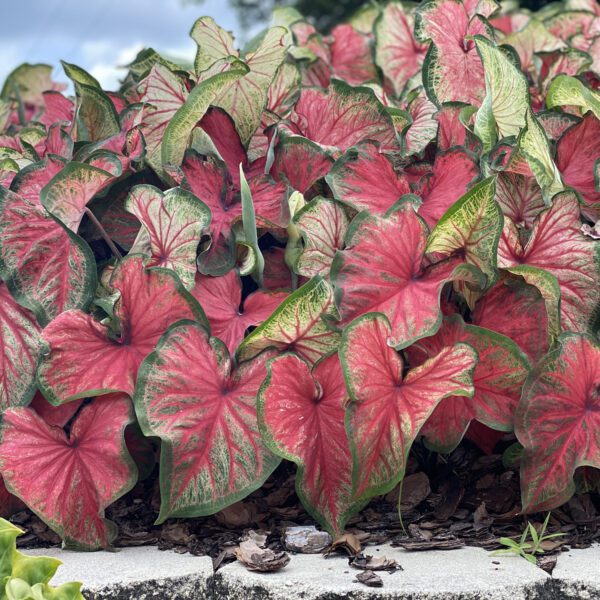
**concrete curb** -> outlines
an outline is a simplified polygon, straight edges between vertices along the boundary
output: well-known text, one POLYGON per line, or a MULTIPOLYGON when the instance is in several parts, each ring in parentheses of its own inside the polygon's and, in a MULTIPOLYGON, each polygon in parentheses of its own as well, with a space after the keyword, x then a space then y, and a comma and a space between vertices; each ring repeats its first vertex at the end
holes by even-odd
POLYGON ((370 588, 354 581, 358 570, 351 568, 343 555, 325 559, 320 555, 293 555, 290 563, 283 571, 265 574, 247 571, 240 563, 230 563, 214 574, 210 558, 159 550, 153 547, 126 548, 118 552, 78 553, 54 549, 30 551, 31 553, 55 556, 64 562, 53 581, 57 583, 73 580, 84 581, 84 596, 89 600, 274 600, 554 600, 572 599, 600 600, 600 544, 586 550, 572 550, 561 555, 552 577, 519 557, 494 557, 484 550, 469 547, 450 551, 409 552, 388 546, 368 547, 365 553, 395 559, 404 570, 391 574, 380 573, 384 583, 383 588, 370 588))

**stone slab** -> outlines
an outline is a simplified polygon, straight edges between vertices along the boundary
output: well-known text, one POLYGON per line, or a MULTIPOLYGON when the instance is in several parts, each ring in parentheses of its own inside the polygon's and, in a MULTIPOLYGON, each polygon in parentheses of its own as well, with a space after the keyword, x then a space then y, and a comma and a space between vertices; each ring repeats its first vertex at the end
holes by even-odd
POLYGON ((209 557, 197 557, 187 554, 179 554, 172 551, 161 551, 154 547, 132 547, 113 552, 98 552, 88 553, 63 550, 55 548, 40 550, 26 550, 27 554, 45 555, 55 557, 63 562, 52 581, 56 585, 70 581, 79 581, 83 583, 82 590, 86 600, 207 600, 212 597, 209 592, 210 578, 213 574, 212 561, 209 557))
POLYGON ((553 573, 553 577, 564 598, 576 598, 586 600, 595 600, 600 599, 600 545, 595 545, 586 549, 574 549, 564 552, 560 555, 553 573))
POLYGON ((213 574, 210 558, 159 550, 154 547, 127 548, 116 552, 79 553, 55 549, 26 551, 31 554, 56 556, 64 563, 53 580, 57 584, 72 580, 83 581, 85 600, 374 600, 600 600, 600 545, 584 550, 571 550, 560 555, 552 576, 519 557, 496 557, 481 549, 468 547, 449 551, 409 552, 386 545, 366 548, 367 554, 395 559, 403 569, 392 574, 380 573, 384 583, 383 588, 370 588, 354 580, 359 571, 349 566, 347 558, 339 555, 326 559, 321 555, 292 555, 290 563, 281 571, 274 573, 249 572, 240 562, 228 564, 213 574))
POLYGON ((215 597, 231 600, 380 600, 549 600, 546 586, 549 576, 543 571, 519 557, 492 557, 489 552, 471 547, 448 551, 411 552, 382 545, 378 550, 368 547, 365 553, 395 559, 403 569, 392 574, 380 573, 384 583, 383 588, 370 588, 353 580, 359 571, 349 566, 346 557, 333 557, 326 559, 319 555, 295 555, 286 568, 276 573, 266 574, 249 572, 239 563, 228 564, 215 574, 213 585, 215 597))

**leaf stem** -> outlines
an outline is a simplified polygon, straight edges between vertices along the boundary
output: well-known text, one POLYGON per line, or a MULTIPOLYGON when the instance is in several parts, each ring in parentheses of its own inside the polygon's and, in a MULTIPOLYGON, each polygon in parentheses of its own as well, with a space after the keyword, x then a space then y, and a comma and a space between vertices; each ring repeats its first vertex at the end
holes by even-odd
POLYGON ((100 222, 94 214, 89 207, 85 207, 85 212, 94 224, 103 240, 106 242, 114 256, 118 259, 121 260, 123 257, 118 249, 108 235, 100 222))

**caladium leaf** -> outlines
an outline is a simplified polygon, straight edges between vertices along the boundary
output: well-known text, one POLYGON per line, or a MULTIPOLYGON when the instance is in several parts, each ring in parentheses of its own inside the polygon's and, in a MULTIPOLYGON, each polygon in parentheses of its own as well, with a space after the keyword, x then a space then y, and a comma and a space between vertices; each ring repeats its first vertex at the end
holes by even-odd
POLYGON ((495 331, 513 340, 523 351, 528 357, 531 363, 535 364, 549 349, 550 343, 548 316, 543 297, 534 285, 529 285, 518 279, 506 277, 490 289, 477 303, 472 315, 473 324, 495 331))
POLYGON ((333 296, 333 290, 328 282, 318 276, 313 278, 293 293, 275 310, 271 316, 244 339, 237 350, 236 357, 241 361, 247 360, 257 355, 267 348, 272 347, 282 350, 294 351, 301 357, 312 363, 338 347, 340 336, 327 321, 336 319, 338 315, 333 296))
POLYGON ((295 262, 295 269, 298 274, 310 277, 317 275, 328 276, 336 251, 342 249, 349 224, 349 219, 343 207, 334 200, 322 198, 316 198, 300 210, 294 217, 293 222, 302 234, 304 246, 295 262))
POLYGON ((469 143, 467 135, 467 129, 460 119, 462 111, 470 105, 463 103, 447 103, 441 107, 435 115, 435 117, 439 124, 438 130, 437 145, 440 150, 445 151, 456 146, 462 146, 467 147, 469 143))
POLYGON ((507 172, 500 172, 496 179, 496 189, 495 200, 500 206, 504 215, 509 218, 517 225, 529 229, 540 212, 546 208, 541 189, 533 177, 507 172))
POLYGON ((407 111, 411 117, 412 121, 404 133, 403 150, 403 155, 422 154, 429 143, 435 139, 438 129, 438 121, 433 117, 437 110, 435 105, 427 99, 425 93, 421 90, 410 102, 407 108, 407 111))
MULTIPOLYGON (((87 205, 94 196, 113 181, 115 176, 111 173, 84 163, 71 162, 54 176, 52 180, 41 190, 40 201, 49 212, 56 217, 72 231, 76 233, 85 212, 87 205)), ((120 175, 120 164, 119 171, 116 175, 120 175)))
POLYGON ((26 408, 12 408, 4 414, 0 452, 0 463, 7 488, 25 502, 44 522, 61 536, 67 546, 87 550, 108 548, 116 536, 116 525, 103 517, 105 508, 132 488, 136 481, 137 471, 126 449, 124 438, 125 427, 134 419, 131 404, 126 396, 114 394, 85 406, 76 418, 68 435, 62 429, 48 425, 33 410, 26 408))
POLYGON ((347 388, 352 401, 348 407, 347 428, 354 460, 353 474, 354 492, 358 501, 390 491, 403 477, 410 447, 424 424, 440 401, 449 396, 473 396, 472 374, 477 358, 475 350, 463 343, 443 348, 441 352, 404 376, 402 357, 386 342, 393 333, 388 320, 381 314, 368 314, 357 319, 345 329, 340 354, 347 388))
POLYGON ((453 149, 436 157, 431 174, 427 176, 417 185, 415 191, 424 201, 418 209, 419 214, 426 222, 432 228, 444 213, 460 198, 464 195, 468 187, 480 173, 473 156, 461 149, 453 149))
POLYGON ((256 410, 256 398, 259 387, 266 374, 265 362, 273 353, 264 353, 252 361, 243 363, 234 370, 227 350, 220 340, 213 338, 197 323, 186 322, 175 325, 164 335, 156 349, 143 363, 135 398, 136 411, 144 434, 161 437, 160 485, 161 489, 161 507, 158 523, 169 517, 200 516, 214 513, 241 499, 262 485, 280 461, 263 446, 258 429, 256 410))
POLYGON ((244 336, 245 332, 249 327, 258 325, 270 316, 276 308, 288 295, 284 292, 270 292, 256 291, 247 296, 242 306, 242 284, 238 275, 233 270, 222 276, 214 277, 197 275, 195 285, 191 292, 201 305, 209 321, 212 334, 222 340, 232 355, 244 336))
POLYGON ((507 268, 516 274, 524 276, 526 281, 538 287, 546 299, 549 315, 552 308, 548 305, 549 301, 558 303, 558 298, 549 298, 544 284, 527 278, 527 271, 523 268, 532 267, 546 271, 555 278, 560 288, 560 312, 563 330, 585 332, 593 321, 598 300, 597 293, 600 277, 598 253, 598 243, 582 235, 578 199, 571 191, 555 196, 552 206, 538 216, 533 226, 530 237, 525 245, 521 244, 512 222, 508 221, 499 245, 498 266, 507 268))
POLYGON ((561 138, 557 146, 556 164, 565 183, 573 188, 581 195, 584 202, 582 213, 588 218, 594 221, 600 218, 600 190, 596 186, 594 172, 596 163, 600 154, 600 120, 591 113, 588 113, 581 122, 568 129, 561 138))
POLYGON ((344 426, 345 418, 345 409, 348 399, 340 362, 336 352, 323 358, 311 369, 307 363, 292 353, 287 353, 268 362, 267 376, 260 389, 258 401, 259 424, 266 444, 276 454, 297 464, 296 487, 298 496, 311 515, 334 536, 341 534, 348 519, 358 507, 354 501, 352 490, 352 455, 344 426))
POLYGON ((234 82, 248 73, 248 67, 240 61, 235 59, 224 59, 223 64, 206 78, 192 88, 184 103, 172 116, 166 126, 160 149, 162 165, 171 165, 176 167, 181 165, 193 129, 202 118, 223 88, 229 83, 234 82))
POLYGON ((502 213, 494 198, 495 190, 495 178, 491 177, 476 185, 454 204, 440 219, 428 238, 426 252, 442 259, 460 251, 466 262, 477 267, 487 276, 490 283, 494 281, 497 275, 496 267, 498 243, 502 233, 503 223, 502 213))
POLYGON ((427 45, 418 42, 413 35, 414 19, 412 15, 405 10, 400 2, 390 2, 384 8, 375 25, 376 47, 375 60, 385 76, 392 84, 396 95, 401 95, 408 81, 419 72, 427 50, 427 45))
POLYGON ((64 310, 87 307, 96 288, 96 269, 93 254, 85 242, 53 219, 42 207, 23 200, 20 196, 6 191, 0 185, 0 235, 3 242, 0 246, 0 274, 19 303, 28 308, 35 314, 40 324, 44 325, 64 310))
POLYGON ((453 101, 464 102, 479 106, 485 94, 484 69, 476 50, 472 37, 478 34, 490 35, 490 28, 481 17, 488 17, 493 3, 479 2, 475 0, 432 0, 419 6, 416 13, 415 34, 418 40, 431 42, 423 67, 423 81, 430 99, 437 104, 453 101))
POLYGON ((546 104, 549 109, 559 106, 576 106, 581 107, 582 112, 592 111, 597 118, 600 119, 600 94, 588 88, 577 78, 563 74, 559 74, 552 82, 549 87, 546 98, 546 104))
POLYGON ((58 404, 82 397, 120 391, 133 395, 138 366, 152 350, 168 326, 181 319, 194 319, 206 324, 206 318, 194 298, 185 290, 172 271, 158 268, 146 270, 143 258, 132 256, 121 261, 112 273, 109 284, 110 290, 121 294, 114 305, 114 315, 118 322, 113 324, 112 329, 94 320, 92 316, 77 310, 66 311, 53 320, 43 331, 42 338, 48 346, 48 352, 38 370, 38 378, 41 390, 52 403, 58 404), (117 335, 114 330, 118 325, 120 330, 117 335))
POLYGON ((234 39, 231 33, 220 27, 211 17, 206 16, 198 19, 193 25, 190 35, 197 44, 196 56, 194 62, 194 68, 197 75, 208 69, 217 61, 228 56, 238 55, 234 43, 234 39))
POLYGON ((439 452, 449 453, 459 444, 472 420, 476 420, 496 430, 513 431, 513 416, 520 398, 522 385, 529 373, 529 362, 515 343, 506 337, 483 328, 466 324, 458 314, 445 319, 440 329, 434 336, 422 339, 406 350, 411 366, 415 366, 437 355, 446 347, 462 342, 470 345, 477 352, 478 360, 473 373, 473 384, 475 391, 473 397, 449 397, 442 400, 435 409, 421 431, 429 446, 439 452))
POLYGON ((42 189, 65 167, 65 161, 55 156, 47 156, 41 161, 33 163, 22 169, 16 175, 11 184, 11 190, 18 194, 21 198, 34 205, 41 205, 40 196, 42 189))
POLYGON ((482 141, 485 149, 490 150, 499 138, 518 135, 525 126, 526 113, 529 109, 529 94, 527 80, 506 54, 501 51, 493 42, 482 36, 477 36, 474 41, 485 70, 485 78, 486 96, 477 114, 475 122, 475 132, 482 141))
POLYGON ((166 66, 157 62, 139 86, 140 101, 146 103, 142 126, 142 131, 146 144, 146 159, 155 171, 161 168, 161 145, 166 128, 176 113, 186 101, 188 94, 188 90, 183 80, 166 66))
POLYGON ((388 157, 380 152, 376 144, 369 142, 364 142, 349 150, 336 161, 326 180, 336 198, 359 210, 367 210, 375 214, 383 214, 405 194, 410 193, 409 185, 405 178, 395 172, 392 162, 388 157))
POLYGON ((573 476, 576 468, 583 466, 600 467, 600 453, 598 439, 600 428, 600 398, 598 384, 600 380, 600 348, 597 342, 583 335, 567 334, 561 338, 558 348, 545 356, 532 372, 525 386, 522 399, 515 417, 516 434, 524 449, 521 465, 521 482, 523 511, 527 513, 552 509, 566 502, 575 491, 573 476))
POLYGON ((176 272, 187 290, 193 288, 196 269, 196 252, 203 230, 210 224, 211 214, 207 206, 190 193, 180 188, 173 188, 164 193, 154 186, 148 185, 139 185, 132 188, 125 204, 126 209, 137 217, 144 227, 133 246, 131 253, 147 253, 152 255, 147 267, 159 266, 171 269, 176 272))
MULTIPOLYGON (((262 111, 267 105, 268 91, 278 69, 286 56, 289 43, 289 33, 285 27, 272 27, 265 34, 257 48, 243 57, 248 69, 247 74, 241 79, 237 78, 220 84, 220 88, 212 99, 211 103, 224 109, 234 120, 242 142, 247 145, 260 124, 262 111)), ((199 29, 195 27, 192 31, 192 36, 199 45, 199 52, 196 59, 196 70, 200 55, 205 65, 210 58, 202 52, 209 49, 205 40, 206 28, 199 29)), ((233 40, 227 40, 223 47, 210 53, 222 52, 222 59, 231 56, 239 56, 237 52, 230 52, 233 40)), ((214 39, 214 31, 211 31, 208 45, 212 44, 214 39)), ((222 40, 228 35, 221 30, 219 36, 222 40)))
POLYGON ((277 181, 286 181, 294 189, 304 194, 320 179, 330 171, 334 160, 315 143, 301 137, 281 135, 276 147, 274 161, 270 172, 277 181))
POLYGON ((382 149, 399 149, 392 120, 371 89, 365 87, 353 88, 341 81, 335 79, 327 91, 308 88, 303 89, 290 117, 292 132, 303 136, 325 147, 344 151, 363 140, 372 140, 380 143, 382 149))
POLYGON ((39 335, 40 329, 32 312, 19 305, 12 296, 4 283, 0 283, 0 414, 10 406, 26 406, 31 400, 35 392, 35 375, 39 352, 39 335))
POLYGON ((61 428, 65 427, 77 412, 84 401, 82 400, 76 400, 59 406, 55 406, 49 403, 39 391, 37 391, 29 407, 33 409, 43 420, 48 425, 61 428))
POLYGON ((390 212, 387 217, 377 217, 362 213, 354 219, 346 240, 346 249, 338 253, 332 266, 331 277, 336 289, 336 296, 343 324, 367 312, 380 312, 386 315, 391 324, 391 336, 388 341, 391 346, 403 348, 420 338, 435 333, 441 324, 442 314, 439 307, 439 298, 443 285, 452 279, 454 270, 462 261, 458 259, 451 259, 426 268, 423 261, 428 231, 426 225, 416 214, 411 204, 401 203, 390 212))
POLYGON ((345 81, 351 85, 357 86, 378 79, 372 56, 369 36, 356 30, 351 24, 341 24, 333 28, 331 32, 332 42, 330 46, 330 62, 334 77, 345 81))

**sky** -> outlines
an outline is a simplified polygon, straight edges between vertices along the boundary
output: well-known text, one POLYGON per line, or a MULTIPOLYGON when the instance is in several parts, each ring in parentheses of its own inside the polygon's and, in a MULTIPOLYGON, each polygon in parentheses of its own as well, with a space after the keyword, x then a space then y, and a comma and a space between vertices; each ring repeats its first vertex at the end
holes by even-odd
POLYGON ((194 58, 195 45, 188 34, 195 20, 202 15, 212 16, 224 28, 238 33, 240 29, 235 12, 225 0, 205 0, 201 3, 192 3, 187 0, 9 0, 0 23, 0 36, 2 52, 0 63, 0 87, 9 73, 21 63, 45 63, 54 66, 53 77, 59 81, 67 81, 59 61, 63 59, 84 68, 97 78, 105 89, 118 89, 118 81, 127 70, 117 68, 131 62, 139 50, 149 46, 170 57, 194 58))

